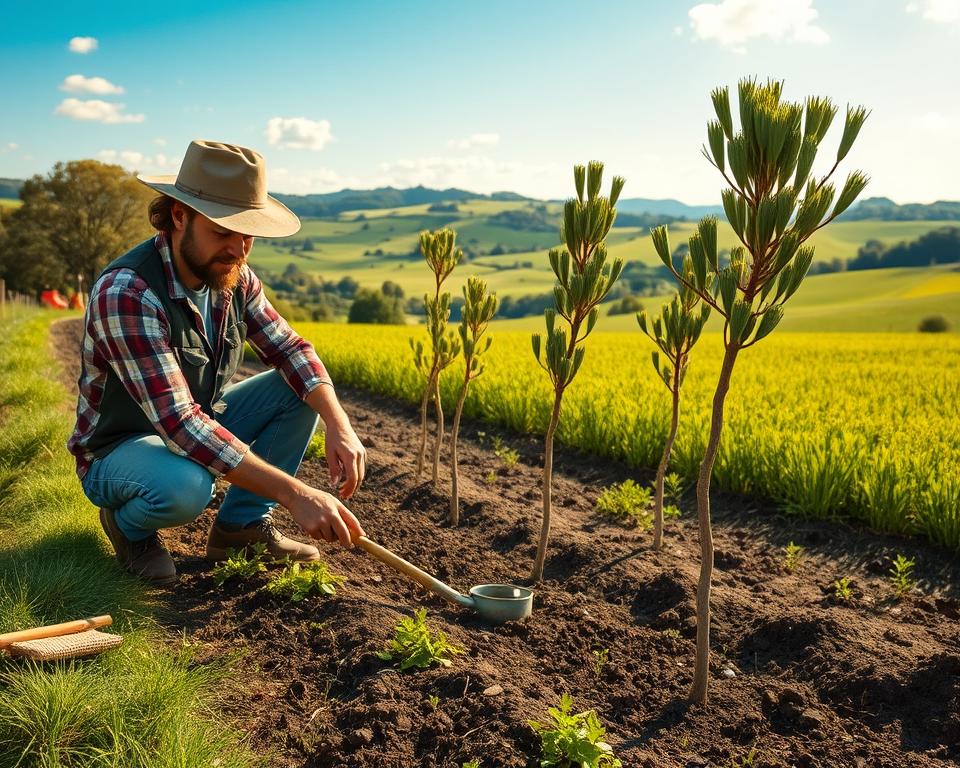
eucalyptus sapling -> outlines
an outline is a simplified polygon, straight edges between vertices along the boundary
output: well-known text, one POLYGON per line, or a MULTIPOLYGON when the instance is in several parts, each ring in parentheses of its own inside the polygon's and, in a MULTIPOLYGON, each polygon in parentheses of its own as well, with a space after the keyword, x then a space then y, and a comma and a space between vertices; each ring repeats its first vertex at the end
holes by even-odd
POLYGON ((441 292, 442 284, 463 257, 462 250, 455 247, 456 232, 445 228, 435 232, 425 231, 420 234, 420 249, 434 276, 434 294, 424 294, 426 326, 430 341, 430 350, 426 349, 422 341, 410 340, 416 368, 426 380, 420 406, 421 424, 421 436, 417 464, 417 478, 421 476, 426 452, 427 430, 427 407, 430 400, 434 400, 438 422, 433 454, 433 485, 437 485, 439 477, 439 456, 443 435, 443 414, 439 383, 441 372, 452 363, 459 353, 459 340, 454 332, 446 330, 450 312, 451 296, 449 292, 441 292))
POLYGON ((563 395, 581 366, 585 353, 584 341, 596 325, 599 315, 599 306, 622 272, 623 262, 617 258, 608 264, 605 240, 616 217, 616 203, 625 183, 622 177, 613 177, 609 198, 601 195, 603 163, 591 162, 588 167, 579 165, 574 168, 576 197, 565 202, 560 234, 563 247, 549 250, 549 261, 558 281, 554 288, 555 308, 545 311, 546 334, 532 336, 533 352, 540 366, 547 372, 553 385, 554 401, 546 434, 542 492, 543 516, 535 563, 530 578, 535 583, 542 579, 551 523, 553 443, 559 419, 563 395))
POLYGON ((477 378, 483 373, 484 365, 480 358, 488 351, 492 343, 492 336, 488 335, 484 338, 488 325, 496 311, 498 302, 495 294, 488 294, 486 282, 478 277, 471 275, 463 289, 465 302, 459 327, 460 345, 463 351, 465 373, 456 407, 451 430, 451 496, 450 519, 452 527, 459 525, 459 502, 457 441, 461 417, 470 382, 477 378))
POLYGON ((728 89, 719 87, 711 95, 717 119, 707 124, 708 146, 702 152, 729 185, 721 194, 725 213, 740 244, 731 249, 729 266, 718 263, 717 220, 705 217, 689 241, 693 276, 680 274, 673 263, 665 228, 659 226, 650 233, 660 259, 679 281, 723 317, 724 354, 713 402, 709 434, 697 481, 697 503, 701 550, 701 569, 697 592, 697 639, 694 678, 689 697, 692 702, 706 703, 709 663, 710 599, 713 558, 713 546, 709 495, 711 477, 722 433, 724 406, 738 355, 770 334, 782 319, 784 303, 798 290, 812 262, 814 250, 803 243, 850 206, 865 187, 869 179, 858 170, 849 174, 839 193, 830 179, 855 142, 868 113, 863 107, 848 107, 842 137, 828 173, 818 178, 812 174, 815 158, 838 109, 827 98, 809 97, 803 105, 781 100, 782 82, 745 79, 738 84, 740 126, 735 132, 728 89))
MULTIPOLYGON (((660 551, 662 545, 664 514, 664 481, 678 429, 680 406, 680 392, 685 376, 691 350, 698 340, 710 313, 709 306, 701 302, 700 295, 681 283, 679 291, 668 305, 663 306, 658 316, 651 318, 645 310, 637 315, 638 324, 643 332, 656 344, 660 351, 651 352, 653 367, 671 395, 672 404, 670 428, 655 480, 654 517, 654 535, 653 550, 660 551), (661 360, 661 351, 666 360, 661 360)), ((693 261, 688 254, 684 262, 683 270, 692 283, 693 261)))

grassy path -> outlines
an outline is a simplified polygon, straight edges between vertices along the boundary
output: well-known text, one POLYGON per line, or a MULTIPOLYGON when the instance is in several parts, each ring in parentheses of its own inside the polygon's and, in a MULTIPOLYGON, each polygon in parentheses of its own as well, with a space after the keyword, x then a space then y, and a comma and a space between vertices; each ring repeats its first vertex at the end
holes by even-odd
POLYGON ((94 508, 83 495, 65 444, 73 423, 74 401, 58 382, 48 348, 49 324, 62 313, 40 312, 0 325, 0 632, 105 613, 111 613, 124 642, 118 650, 87 660, 38 665, 0 658, 0 766, 216 766, 234 768, 260 764, 233 729, 218 716, 219 702, 231 692, 225 664, 192 665, 190 648, 163 635, 151 618, 158 600, 119 569, 100 530, 94 508))

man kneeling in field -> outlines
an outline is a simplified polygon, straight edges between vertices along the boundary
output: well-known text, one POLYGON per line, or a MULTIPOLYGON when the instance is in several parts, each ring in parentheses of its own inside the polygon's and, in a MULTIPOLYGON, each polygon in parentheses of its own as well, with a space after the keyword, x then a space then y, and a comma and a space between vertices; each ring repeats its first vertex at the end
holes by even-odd
POLYGON ((157 535, 158 529, 188 524, 199 516, 212 497, 216 476, 232 483, 207 536, 207 559, 224 560, 228 549, 263 543, 274 559, 318 560, 318 548, 284 536, 273 524, 271 514, 275 501, 289 509, 298 525, 312 537, 349 546, 363 531, 357 519, 337 498, 294 478, 320 417, 325 422, 327 462, 345 500, 361 485, 365 472, 365 451, 336 396, 331 379, 311 345, 294 332, 265 297, 262 284, 247 264, 254 236, 281 237, 297 233, 301 223, 291 211, 266 193, 266 167, 260 154, 232 144, 192 141, 177 176, 137 177, 161 195, 150 204, 150 222, 159 233, 109 264, 93 286, 85 316, 76 428, 68 442, 86 496, 100 508, 100 521, 123 567, 154 585, 169 584, 177 580, 174 562, 157 535), (245 340, 272 369, 227 387, 241 361, 245 340))

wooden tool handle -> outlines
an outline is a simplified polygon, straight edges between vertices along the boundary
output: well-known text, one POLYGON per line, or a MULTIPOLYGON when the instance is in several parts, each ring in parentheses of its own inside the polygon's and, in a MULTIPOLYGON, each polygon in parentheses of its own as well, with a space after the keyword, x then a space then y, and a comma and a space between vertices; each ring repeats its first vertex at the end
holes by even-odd
POLYGON ((113 620, 109 614, 100 616, 23 630, 0 634, 0 649, 4 649, 14 642, 18 642, 67 635, 111 625, 113 620))
POLYGON ((372 541, 365 536, 361 536, 354 542, 359 546, 382 562, 418 583, 422 586, 449 601, 470 608, 474 606, 471 598, 464 595, 405 560, 388 549, 372 541))

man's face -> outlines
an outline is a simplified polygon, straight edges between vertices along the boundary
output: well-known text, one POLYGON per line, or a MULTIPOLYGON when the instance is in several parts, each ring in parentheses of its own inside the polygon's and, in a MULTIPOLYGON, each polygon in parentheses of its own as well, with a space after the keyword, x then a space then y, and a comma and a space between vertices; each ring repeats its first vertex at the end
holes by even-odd
POLYGON ((189 210, 180 244, 180 254, 190 271, 206 285, 215 290, 232 290, 236 285, 253 243, 253 237, 230 231, 200 214, 189 210))

